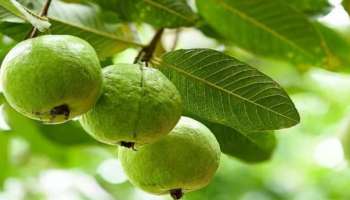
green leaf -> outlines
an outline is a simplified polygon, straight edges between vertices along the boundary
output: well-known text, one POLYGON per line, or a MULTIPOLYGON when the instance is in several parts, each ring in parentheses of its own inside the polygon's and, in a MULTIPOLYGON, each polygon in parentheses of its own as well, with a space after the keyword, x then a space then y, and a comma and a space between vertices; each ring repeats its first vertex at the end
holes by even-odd
POLYGON ((173 28, 183 26, 190 26, 195 24, 197 17, 195 14, 187 4, 186 0, 130 0, 120 0, 117 2, 119 13, 127 20, 138 22, 145 22, 150 24, 156 27, 162 27, 173 28))
MULTIPOLYGON (((46 18, 40 17, 36 15, 21 5, 21 4, 14 0, 1 0, 0 3, 0 7, 2 7, 2 12, 0 9, 0 13, 4 13, 4 9, 5 10, 18 17, 29 22, 40 31, 44 31, 48 29, 50 27, 50 23, 48 22, 46 18)), ((4 14, 0 15, 1 16, 0 21, 4 19, 9 20, 8 15, 4 18, 4 14)))
POLYGON ((5 180, 7 177, 8 161, 9 163, 8 152, 8 144, 9 138, 8 133, 4 132, 5 131, 0 131, 0 161, 1 159, 0 166, 0 190, 2 190, 3 184, 5 180))
POLYGON ((35 122, 41 134, 49 140, 56 143, 60 145, 69 146, 89 144, 90 145, 98 145, 99 143, 87 134, 82 128, 78 122, 74 121, 70 121, 63 124, 51 125, 49 125, 43 124, 39 122, 35 122))
POLYGON ((210 122, 193 115, 189 116, 200 121, 206 125, 215 135, 220 145, 221 151, 226 154, 237 158, 245 162, 250 163, 256 163, 266 161, 270 159, 277 145, 277 141, 275 135, 272 133, 259 132, 255 133, 248 133, 240 132, 232 128, 219 124, 210 122))
POLYGON ((17 17, 4 8, 0 6, 0 22, 6 22, 21 23, 25 21, 26 20, 20 19, 22 18, 17 17))
POLYGON ((344 8, 347 12, 349 15, 350 13, 350 0, 343 0, 342 3, 342 4, 344 8))
POLYGON ((63 162, 65 158, 65 153, 62 149, 62 146, 56 144, 51 141, 46 139, 40 132, 34 121, 18 113, 14 110, 6 103, 2 106, 2 110, 5 120, 11 128, 9 134, 18 136, 30 142, 31 146, 31 150, 35 153, 42 155, 49 156, 50 158, 59 162, 63 162))
POLYGON ((159 27, 174 28, 184 26, 189 26, 194 25, 197 21, 197 16, 191 9, 188 4, 186 0, 142 0, 64 0, 67 2, 93 3, 98 5, 105 10, 112 11, 118 13, 123 20, 128 21, 141 22, 145 22, 159 28, 159 27))
MULTIPOLYGON (((3 35, 0 32, 0 66, 2 62, 2 61, 8 52, 12 47, 15 43, 15 42, 8 37, 3 35)), ((4 103, 3 102, 3 97, 0 98, 1 99, 0 104, 4 103)), ((2 97, 2 94, 1 95, 2 97)))
POLYGON ((237 0, 198 0, 196 1, 199 12, 209 24, 213 28, 226 39, 241 48, 256 54, 260 55, 289 61, 293 63, 305 65, 319 65, 325 63, 328 57, 326 48, 319 34, 304 15, 296 11, 282 1, 270 0, 251 0, 247 1, 237 0))
POLYGON ((329 13, 332 7, 328 0, 282 0, 284 1, 291 6, 300 11, 308 15, 314 16, 317 15, 325 15, 329 13))
POLYGON ((339 68, 343 68, 347 71, 350 66, 350 59, 349 55, 350 51, 350 42, 338 32, 335 30, 331 28, 319 23, 315 23, 316 28, 318 29, 324 40, 326 45, 328 46, 329 50, 331 56, 329 62, 329 69, 333 70, 339 68))
MULTIPOLYGON (((93 6, 85 5, 64 3, 56 0, 52 2, 49 12, 49 18, 52 25, 49 31, 52 34, 68 34, 80 37, 88 41, 96 50, 100 58, 103 59, 123 50, 128 47, 137 46, 143 46, 133 41, 133 37, 130 29, 127 25, 118 23, 105 23, 103 18, 102 11, 93 6)), ((0 31, 18 40, 22 40, 26 35, 31 27, 24 23, 14 23, 4 22, 0 24, 0 31)), ((34 2, 38 4, 38 0, 34 2)))
POLYGON ((200 116, 206 120, 228 126, 240 131, 249 132, 253 132, 278 129, 293 126, 299 122, 299 116, 292 101, 286 93, 277 83, 267 76, 250 66, 220 52, 208 49, 191 49, 189 50, 178 50, 165 54, 159 62, 160 68, 164 73, 178 88, 183 98, 184 109, 188 112, 200 116))

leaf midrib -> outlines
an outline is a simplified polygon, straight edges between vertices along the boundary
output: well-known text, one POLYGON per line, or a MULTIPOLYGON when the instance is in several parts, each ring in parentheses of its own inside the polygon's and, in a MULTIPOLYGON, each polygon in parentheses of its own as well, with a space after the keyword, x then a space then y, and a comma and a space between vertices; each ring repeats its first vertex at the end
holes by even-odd
POLYGON ((193 75, 179 68, 172 64, 168 63, 166 63, 163 59, 163 61, 168 67, 172 68, 180 73, 184 74, 193 79, 197 80, 206 84, 212 87, 227 93, 238 98, 248 102, 259 107, 263 108, 263 109, 280 116, 290 120, 296 123, 299 121, 294 119, 277 112, 261 105, 246 98, 236 94, 224 88, 218 86, 206 80, 199 77, 193 75))
MULTIPOLYGON (((1 7, 15 16, 20 18, 26 21, 27 21, 27 20, 24 15, 20 12, 16 6, 13 7, 17 10, 14 13, 10 8, 9 10, 9 6, 10 6, 12 5, 8 5, 5 1, 4 3, 0 5, 0 7, 1 7)), ((39 16, 40 15, 37 15, 30 10, 25 7, 23 7, 28 14, 29 14, 33 17, 37 18, 39 20, 47 21, 47 18, 39 16)))
POLYGON ((117 37, 117 36, 110 34, 106 32, 102 32, 95 29, 80 25, 79 25, 62 20, 55 17, 49 17, 49 19, 57 22, 60 23, 80 29, 86 32, 90 32, 104 37, 108 38, 112 40, 116 40, 121 42, 135 46, 143 47, 145 45, 132 41, 131 41, 117 37))

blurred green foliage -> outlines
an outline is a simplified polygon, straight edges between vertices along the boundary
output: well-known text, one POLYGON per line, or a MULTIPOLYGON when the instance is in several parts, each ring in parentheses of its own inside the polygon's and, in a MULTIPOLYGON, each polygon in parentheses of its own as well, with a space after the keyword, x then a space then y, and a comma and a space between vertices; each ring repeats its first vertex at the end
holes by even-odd
MULTIPOLYGON (((209 186, 199 191, 187 194, 184 200, 350 200, 350 172, 346 159, 350 159, 349 123, 350 125, 350 77, 348 73, 350 68, 350 45, 349 41, 350 23, 348 18, 344 26, 337 27, 329 23, 325 23, 317 17, 324 15, 331 11, 341 8, 339 4, 332 7, 327 0, 285 0, 297 12, 292 16, 301 17, 308 17, 307 21, 314 26, 327 52, 329 65, 324 69, 317 65, 308 65, 302 62, 296 64, 285 59, 276 60, 255 55, 253 51, 244 50, 234 43, 226 40, 204 21, 196 25, 198 29, 188 28, 179 30, 177 46, 191 48, 205 44, 207 48, 222 50, 227 54, 233 56, 258 69, 278 82, 287 90, 301 115, 301 123, 294 128, 276 131, 275 135, 256 136, 261 144, 259 149, 250 149, 249 144, 242 142, 232 148, 222 149, 226 153, 235 152, 237 159, 223 154, 219 170, 209 186), (258 164, 251 163, 270 159, 271 160, 258 164), (343 150, 339 138, 343 138, 343 150), (256 151, 264 154, 255 155, 256 151), (207 36, 202 35, 202 30, 207 36)), ((0 200, 40 200, 44 199, 109 200, 150 200, 171 199, 167 196, 157 197, 146 194, 135 188, 127 181, 117 161, 117 148, 99 144, 87 135, 76 121, 60 125, 48 126, 24 117, 9 107, 1 95, 0 134, 0 200)), ((102 19, 106 23, 106 30, 116 30, 117 13, 113 12, 115 1, 97 0, 67 0, 67 2, 84 3, 84 6, 70 7, 82 11, 73 19, 82 23, 70 24, 68 18, 63 24, 66 29, 57 29, 61 32, 74 30, 76 34, 81 34, 94 41, 99 38, 98 45, 108 52, 115 52, 119 44, 117 40, 91 24, 100 24, 102 19), (102 17, 83 20, 84 13, 92 13, 86 6, 90 6, 100 13, 101 9, 109 10, 102 17)), ((0 34, 0 62, 15 43, 9 36, 17 35, 21 39, 29 28, 29 24, 10 23, 0 7, 0 31, 9 35, 0 34)), ((152 27, 138 22, 131 26, 133 31, 126 30, 130 37, 143 42, 149 40, 155 31, 152 27)), ((104 66, 119 62, 132 62, 138 51, 131 49, 115 54, 102 62, 104 66)), ((213 129, 220 129, 220 134, 216 136, 222 142, 235 140, 235 130, 208 124, 213 129)), ((164 36, 163 46, 172 46, 176 35, 175 31, 167 30, 164 36)), ((37 11, 39 1, 24 0, 20 1, 37 11)), ((156 21, 157 25, 168 22, 165 17, 156 21)), ((349 1, 343 0, 344 8, 349 11, 349 1)), ((269 44, 266 40, 256 40, 259 45, 269 44)), ((152 22, 153 15, 142 16, 152 22)), ((270 47, 264 48, 264 55, 268 55, 270 47)), ((164 52, 162 47, 156 54, 157 57, 164 52)), ((148 7, 139 7, 143 11, 148 7)), ((275 54, 280 53, 277 47, 275 54)), ((292 29, 287 35, 294 33, 292 29)), ((246 32, 251 32, 243 26, 246 32)), ((304 48, 310 47, 305 43, 304 48)), ((138 18, 137 13, 132 16, 138 18)), ((279 41, 275 37, 277 46, 279 41)), ((260 12, 261 16, 266 12, 260 12)), ((285 14, 285 18, 291 17, 285 14)))

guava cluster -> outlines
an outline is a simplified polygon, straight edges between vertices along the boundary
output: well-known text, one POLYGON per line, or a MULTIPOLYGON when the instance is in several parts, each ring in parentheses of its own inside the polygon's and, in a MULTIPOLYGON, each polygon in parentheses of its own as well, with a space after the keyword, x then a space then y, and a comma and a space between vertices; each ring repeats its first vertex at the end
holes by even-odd
POLYGON ((68 35, 45 35, 20 42, 7 54, 1 66, 1 82, 3 89, 3 93, 9 105, 20 113, 28 117, 49 124, 63 123, 74 118, 79 118, 82 127, 95 139, 106 144, 119 146, 119 158, 126 173, 134 185, 148 192, 156 194, 170 194, 175 199, 180 199, 184 193, 199 189, 209 184, 219 165, 221 151, 218 143, 212 132, 205 126, 196 120, 186 117, 181 117, 182 111, 182 100, 177 88, 159 70, 139 64, 117 64, 101 68, 98 57, 93 47, 87 42, 77 37, 68 35))

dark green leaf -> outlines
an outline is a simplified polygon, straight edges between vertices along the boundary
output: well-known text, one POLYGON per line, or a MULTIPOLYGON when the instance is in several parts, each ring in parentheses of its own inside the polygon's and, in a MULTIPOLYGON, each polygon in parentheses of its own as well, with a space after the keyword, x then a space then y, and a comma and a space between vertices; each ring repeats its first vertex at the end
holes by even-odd
POLYGON ((192 117, 200 121, 206 125, 215 135, 220 145, 221 151, 226 154, 237 158, 243 161, 250 163, 256 163, 265 161, 270 159, 276 147, 277 143, 275 135, 272 133, 260 133, 262 132, 254 133, 247 133, 239 132, 234 129, 220 124, 209 122, 193 115, 189 115, 192 117))
MULTIPOLYGON (((11 49, 15 42, 6 36, 5 36, 0 33, 0 66, 1 64, 3 59, 6 55, 10 49, 11 49)), ((2 105, 3 101, 3 97, 1 97, 1 102, 0 102, 2 105)))
POLYGON ((250 132, 279 129, 293 126, 299 122, 299 116, 292 101, 283 89, 273 80, 264 74, 252 67, 220 52, 208 49, 192 49, 188 50, 179 50, 165 54, 160 62, 160 68, 164 73, 177 87, 182 95, 185 109, 187 111, 201 117, 206 120, 234 128, 239 131, 250 132))
POLYGON ((9 162, 8 155, 8 145, 9 137, 8 133, 4 132, 5 131, 0 131, 0 189, 1 191, 5 178, 6 180, 7 175, 8 163, 9 162))
POLYGON ((308 15, 313 15, 311 16, 320 15, 324 15, 328 14, 332 7, 328 0, 282 0, 284 1, 291 6, 300 11, 308 15))
POLYGON ((342 4, 344 8, 347 12, 349 15, 350 11, 350 0, 343 0, 342 3, 342 4))
POLYGON ((285 60, 294 63, 306 65, 324 64, 328 58, 327 51, 319 34, 304 15, 296 11, 281 1, 271 0, 251 0, 247 1, 237 0, 196 0, 199 12, 209 24, 213 28, 226 39, 241 48, 256 54, 285 60))
POLYGON ((98 143, 84 131, 78 122, 74 121, 70 121, 63 124, 53 125, 46 125, 39 122, 34 122, 38 127, 41 134, 47 138, 48 139, 58 144, 63 145, 78 145, 87 144, 98 145, 98 143))

